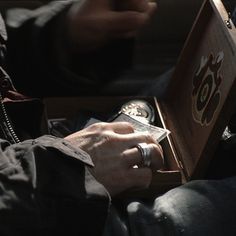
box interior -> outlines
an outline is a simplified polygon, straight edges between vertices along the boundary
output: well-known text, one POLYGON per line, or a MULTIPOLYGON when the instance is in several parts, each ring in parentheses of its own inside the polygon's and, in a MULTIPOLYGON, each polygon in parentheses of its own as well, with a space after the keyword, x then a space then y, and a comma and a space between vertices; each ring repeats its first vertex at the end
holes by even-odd
MULTIPOLYGON (((46 119, 70 119, 75 116, 79 116, 80 112, 85 110, 89 110, 98 114, 105 113, 110 113, 123 105, 125 102, 136 99, 141 99, 147 101, 155 108, 156 104, 155 98, 151 97, 87 97, 77 97, 63 98, 60 97, 56 98, 48 98, 44 100, 46 111, 46 119)), ((164 153, 166 166, 165 170, 155 172, 153 176, 153 180, 148 193, 151 194, 151 190, 153 190, 153 193, 157 193, 164 192, 171 188, 181 184, 182 182, 182 178, 181 169, 174 153, 173 152, 173 148, 170 147, 170 142, 166 137, 161 143, 164 153)), ((163 127, 157 110, 155 109, 156 113, 156 119, 155 124, 163 127)), ((43 124, 44 130, 47 125, 43 124)))

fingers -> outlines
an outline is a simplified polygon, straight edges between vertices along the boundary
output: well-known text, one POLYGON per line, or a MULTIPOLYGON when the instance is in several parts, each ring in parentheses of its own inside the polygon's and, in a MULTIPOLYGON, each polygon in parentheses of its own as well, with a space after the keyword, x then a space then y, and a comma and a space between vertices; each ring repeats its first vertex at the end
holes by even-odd
POLYGON ((115 148, 120 151, 123 151, 134 147, 139 143, 153 143, 159 145, 157 141, 149 134, 146 132, 140 133, 142 132, 134 132, 134 128, 133 127, 130 123, 126 122, 120 122, 108 123, 100 122, 102 123, 97 123, 90 126, 85 129, 88 131, 92 131, 97 138, 96 139, 97 141, 101 140, 103 144, 108 144, 104 146, 111 146, 115 148))
POLYGON ((124 160, 122 160, 126 167, 131 168, 136 165, 140 165, 142 162, 142 158, 140 153, 136 147, 134 148, 128 149, 123 152, 122 155, 122 159, 124 160))
POLYGON ((152 177, 152 169, 158 169, 162 168, 163 160, 163 156, 161 148, 157 142, 152 137, 146 133, 134 133, 133 127, 129 123, 125 122, 104 123, 100 122, 92 125, 81 131, 80 131, 65 138, 72 142, 72 144, 77 146, 88 153, 91 157, 94 163, 94 167, 90 170, 97 180, 103 184, 112 195, 115 195, 129 189, 146 188, 150 185, 152 177), (143 157, 141 152, 136 147, 138 143, 146 143, 150 151, 151 164, 151 168, 148 168, 143 165, 143 157), (136 164, 140 168, 133 168, 136 164))
POLYGON ((148 145, 151 149, 151 164, 150 168, 154 171, 159 170, 164 168, 164 157, 162 147, 158 144, 153 144, 153 143, 148 145))
POLYGON ((152 171, 148 168, 131 168, 127 176, 127 178, 129 181, 127 183, 128 186, 127 187, 128 189, 132 188, 143 189, 148 188, 151 182, 152 178, 152 171))
POLYGON ((86 128, 89 130, 98 131, 102 132, 107 131, 111 131, 118 134, 124 134, 133 133, 134 131, 134 129, 131 123, 125 122, 114 122, 112 123, 101 122, 90 125, 86 128))
POLYGON ((159 146, 158 142, 149 134, 145 132, 141 133, 142 132, 134 132, 134 128, 133 127, 130 123, 126 122, 116 122, 112 123, 98 122, 100 123, 93 124, 89 126, 85 129, 76 133, 72 134, 65 138, 76 138, 77 136, 81 136, 81 132, 82 133, 88 134, 86 135, 94 138, 92 139, 97 142, 102 142, 104 146, 108 146, 113 147, 120 151, 123 151, 134 147, 139 143, 147 143, 147 144, 151 143, 155 144, 159 146))
MULTIPOLYGON (((122 154, 123 161, 126 166, 131 168, 136 165, 144 167, 143 166, 143 159, 140 150, 136 147, 133 148, 125 150, 122 154)), ((161 146, 157 144, 150 143, 149 145, 148 143, 148 148, 150 148, 151 162, 151 166, 150 166, 152 170, 158 170, 164 168, 163 153, 161 146)))
POLYGON ((111 130, 115 132, 116 133, 121 134, 125 134, 134 133, 134 129, 132 125, 133 124, 131 124, 127 122, 115 122, 111 123, 108 123, 107 127, 109 131, 110 130, 111 130))
POLYGON ((145 132, 137 132, 133 133, 128 133, 124 135, 120 134, 115 134, 119 143, 119 145, 123 145, 125 151, 126 148, 127 149, 135 147, 138 143, 153 143, 157 144, 157 141, 149 134, 145 132))
POLYGON ((133 169, 126 170, 116 169, 115 173, 114 170, 111 172, 107 169, 108 173, 101 172, 97 171, 92 168, 89 168, 91 174, 95 176, 98 181, 102 183, 110 194, 112 196, 114 196, 124 191, 138 189, 143 189, 148 188, 151 182, 152 178, 152 172, 149 168, 133 169))

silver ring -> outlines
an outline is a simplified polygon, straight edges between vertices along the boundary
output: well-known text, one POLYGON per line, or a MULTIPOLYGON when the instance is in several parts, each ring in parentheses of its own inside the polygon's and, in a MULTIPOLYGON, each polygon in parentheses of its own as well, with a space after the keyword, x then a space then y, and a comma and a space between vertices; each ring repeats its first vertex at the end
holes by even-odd
POLYGON ((148 145, 147 143, 138 143, 136 147, 137 147, 141 154, 142 159, 143 163, 144 166, 149 167, 150 167, 151 163, 151 149, 148 145))

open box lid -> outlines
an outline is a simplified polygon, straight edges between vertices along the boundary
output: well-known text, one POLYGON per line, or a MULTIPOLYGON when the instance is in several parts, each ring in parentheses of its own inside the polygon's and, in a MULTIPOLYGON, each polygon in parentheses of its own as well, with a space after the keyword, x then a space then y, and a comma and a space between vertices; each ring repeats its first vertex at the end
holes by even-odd
POLYGON ((186 42, 177 64, 166 98, 159 104, 167 127, 172 131, 171 138, 177 154, 183 166, 187 179, 199 178, 203 175, 209 161, 213 154, 225 128, 236 106, 236 31, 234 26, 220 0, 206 0, 201 9, 186 42))

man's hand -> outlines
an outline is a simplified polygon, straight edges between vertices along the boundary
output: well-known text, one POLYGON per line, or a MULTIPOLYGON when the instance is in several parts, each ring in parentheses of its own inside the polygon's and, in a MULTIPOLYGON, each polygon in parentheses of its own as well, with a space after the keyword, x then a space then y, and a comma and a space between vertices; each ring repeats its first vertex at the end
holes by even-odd
POLYGON ((132 37, 146 24, 156 7, 156 3, 145 0, 83 0, 74 3, 68 13, 68 35, 74 50, 83 51, 92 50, 101 46, 111 39, 132 37))
POLYGON ((70 142, 88 153, 91 157, 94 163, 95 167, 91 168, 90 170, 94 177, 105 186, 111 195, 117 194, 129 189, 138 188, 147 188, 151 182, 152 176, 152 170, 155 170, 163 168, 163 154, 160 145, 150 136, 146 134, 135 133, 131 125, 125 122, 117 122, 115 123, 100 123, 94 124, 81 131, 68 136, 65 139, 69 140, 70 142), (147 143, 151 150, 151 164, 150 168, 144 167, 134 168, 134 166, 142 166, 142 159, 141 154, 137 147, 136 147, 138 143, 147 143))

